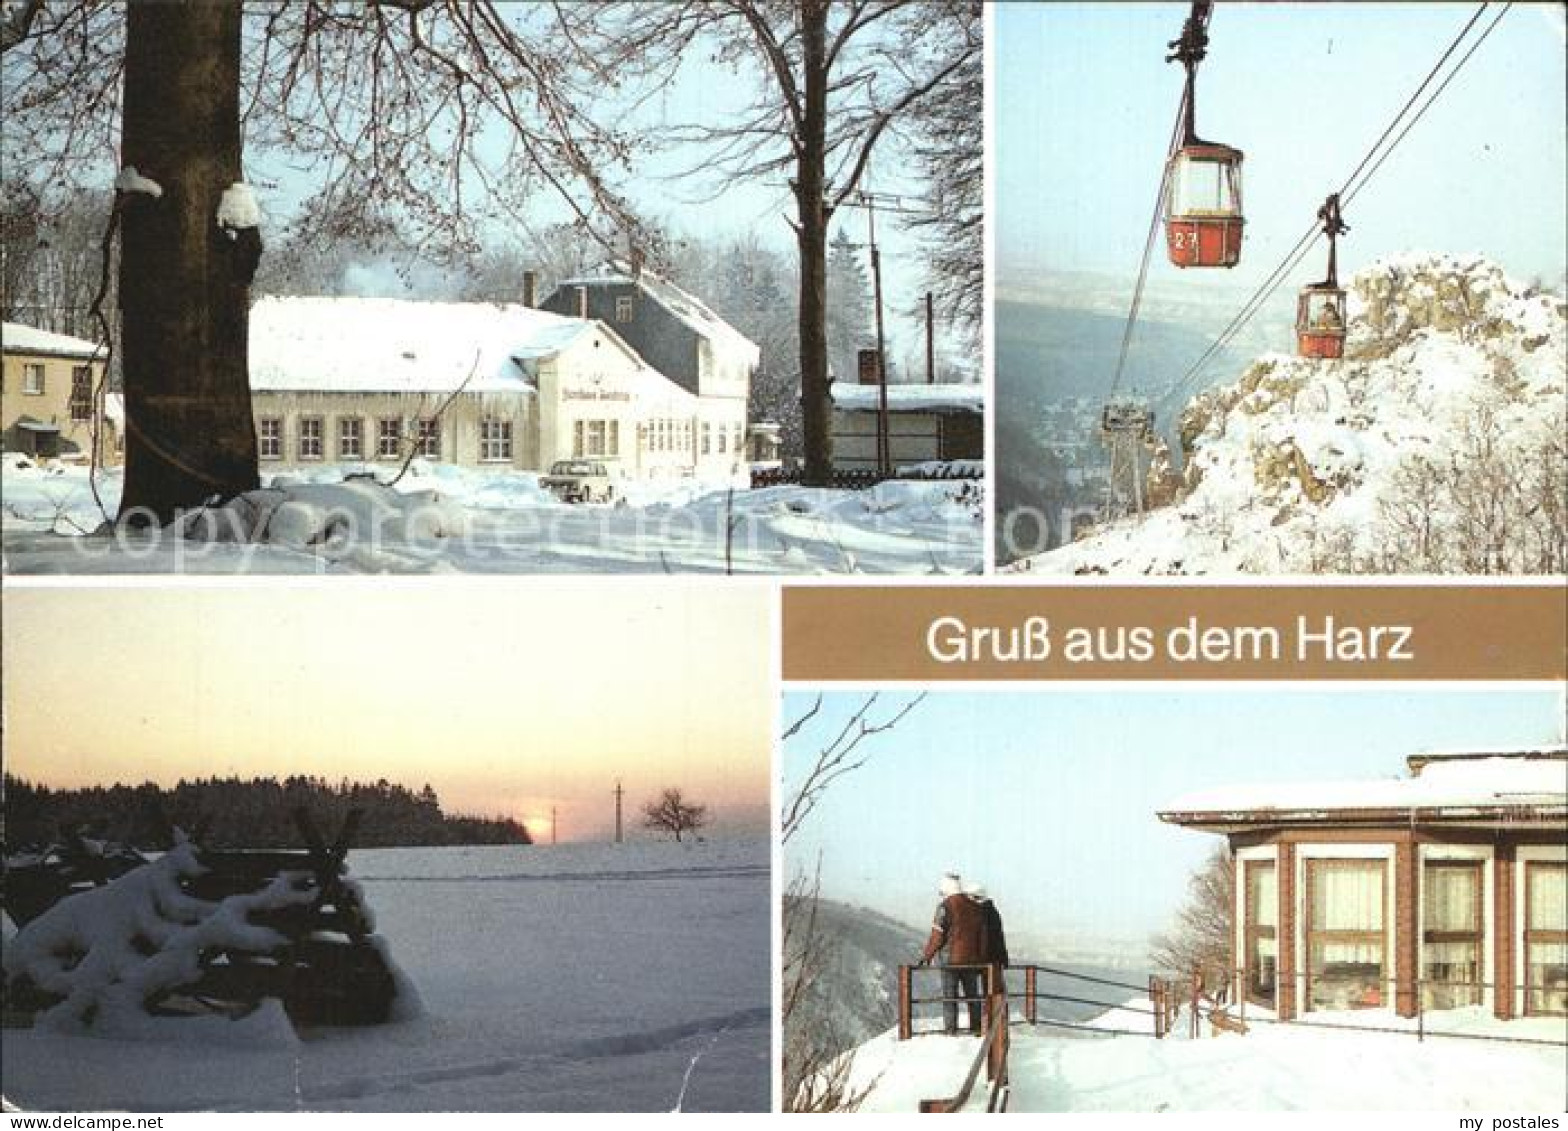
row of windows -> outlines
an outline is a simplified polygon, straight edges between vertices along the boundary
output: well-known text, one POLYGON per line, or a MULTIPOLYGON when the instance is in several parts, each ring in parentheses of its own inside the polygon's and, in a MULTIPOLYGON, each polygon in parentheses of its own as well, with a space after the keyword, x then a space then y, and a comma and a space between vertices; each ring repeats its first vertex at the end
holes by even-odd
MULTIPOLYGON (((411 448, 419 457, 441 459, 442 438, 439 420, 432 418, 416 418, 408 431, 402 417, 382 417, 375 420, 373 456, 378 459, 398 459, 407 457, 411 448)), ((295 439, 295 457, 302 461, 323 460, 326 456, 325 419, 319 415, 298 418, 295 439)), ((481 461, 510 461, 512 457, 512 422, 485 418, 480 425, 481 461)), ((339 460, 359 460, 367 457, 366 421, 357 417, 339 417, 337 421, 335 457, 339 460)), ((258 421, 258 454, 263 461, 284 459, 285 445, 283 418, 262 416, 258 421)))
MULTIPOLYGON (((1387 864, 1380 860, 1312 859, 1306 864, 1306 895, 1301 912, 1304 918, 1306 1002, 1308 1009, 1364 1008, 1385 1005, 1390 974, 1385 923, 1389 901, 1387 864)), ((1424 862, 1421 907, 1421 990, 1426 1008, 1446 1009, 1480 1004, 1486 983, 1484 972, 1485 887, 1481 860, 1431 860, 1424 862)), ((1563 930, 1568 902, 1568 865, 1533 861, 1525 865, 1523 891, 1523 984, 1527 1014, 1568 1013, 1568 931, 1563 930)), ((1278 958, 1278 891, 1274 861, 1245 861, 1244 866, 1244 958, 1248 997, 1271 1008, 1275 1004, 1278 958)))
MULTIPOLYGON (((83 421, 91 419, 92 387, 92 375, 90 366, 73 366, 71 372, 72 380, 70 404, 71 420, 83 421)), ((47 371, 45 363, 23 363, 21 394, 29 395, 44 395, 47 390, 47 371)))
POLYGON ((614 457, 620 454, 619 420, 578 420, 574 422, 573 441, 573 457, 595 456, 614 457))
MULTIPOLYGON (((643 450, 651 452, 692 452, 695 438, 694 426, 691 421, 661 418, 644 424, 639 431, 643 450)), ((738 453, 743 450, 743 425, 728 426, 702 422, 700 434, 700 451, 701 455, 724 454, 730 451, 738 453)))

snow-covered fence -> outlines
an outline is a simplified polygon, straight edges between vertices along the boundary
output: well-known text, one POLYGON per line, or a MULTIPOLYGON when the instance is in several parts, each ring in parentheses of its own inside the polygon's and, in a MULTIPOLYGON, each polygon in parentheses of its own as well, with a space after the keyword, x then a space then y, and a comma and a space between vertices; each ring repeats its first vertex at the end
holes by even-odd
POLYGON ((376 1024, 416 1009, 412 992, 393 967, 358 886, 347 875, 345 859, 359 816, 351 813, 335 843, 328 847, 303 809, 294 816, 308 847, 301 849, 205 849, 179 836, 173 849, 103 885, 71 893, 23 927, 4 952, 6 1009, 36 1016, 43 1025, 127 1033, 143 1031, 150 1019, 198 1015, 248 1018, 264 1006, 298 1025, 376 1024))

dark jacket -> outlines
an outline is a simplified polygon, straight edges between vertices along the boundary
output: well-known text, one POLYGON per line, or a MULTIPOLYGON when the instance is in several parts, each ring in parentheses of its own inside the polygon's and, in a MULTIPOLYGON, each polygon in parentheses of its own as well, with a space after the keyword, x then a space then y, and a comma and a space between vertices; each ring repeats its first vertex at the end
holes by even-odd
POLYGON ((929 962, 940 952, 945 952, 944 963, 948 965, 982 965, 990 961, 985 955, 986 918, 982 905, 967 895, 961 893, 948 896, 938 906, 931 932, 922 955, 922 961, 929 962))
POLYGON ((975 900, 981 911, 983 924, 982 929, 981 961, 1005 967, 1009 965, 1009 958, 1002 920, 996 905, 987 898, 969 897, 975 900))

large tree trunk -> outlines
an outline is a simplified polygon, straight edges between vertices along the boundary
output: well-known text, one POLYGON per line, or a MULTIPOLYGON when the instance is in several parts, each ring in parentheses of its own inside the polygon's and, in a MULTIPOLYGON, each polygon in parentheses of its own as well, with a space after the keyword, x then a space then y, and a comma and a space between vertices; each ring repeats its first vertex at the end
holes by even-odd
POLYGON ((247 372, 248 287, 254 267, 254 233, 242 241, 219 228, 216 217, 223 190, 242 179, 239 116, 239 77, 242 17, 240 0, 168 3, 163 0, 131 0, 127 16, 122 162, 162 186, 162 196, 128 193, 123 206, 119 296, 123 314, 122 359, 127 412, 126 475, 119 520, 168 522, 178 510, 255 488, 258 484, 256 445, 247 372))
POLYGON ((795 186, 798 216, 797 238, 800 261, 799 333, 805 482, 810 485, 826 486, 833 468, 826 318, 827 244, 829 213, 824 197, 827 113, 826 0, 804 0, 801 6, 803 109, 795 186))

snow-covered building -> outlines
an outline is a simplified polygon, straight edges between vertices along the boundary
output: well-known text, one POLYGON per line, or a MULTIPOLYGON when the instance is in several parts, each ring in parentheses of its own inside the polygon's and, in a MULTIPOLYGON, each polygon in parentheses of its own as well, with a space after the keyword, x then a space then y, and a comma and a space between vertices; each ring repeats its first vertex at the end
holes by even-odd
MULTIPOLYGON (((760 359, 760 348, 689 292, 647 270, 635 271, 611 264, 594 273, 565 280, 539 305, 558 315, 597 320, 609 326, 653 368, 696 398, 694 452, 699 472, 725 473, 744 461, 747 437, 747 405, 751 381, 760 359)), ((525 280, 525 302, 531 302, 531 282, 525 280)))
POLYGON ((1558 747, 1530 751, 1429 753, 1408 758, 1409 776, 1382 780, 1223 787, 1181 797, 1158 814, 1166 822, 1227 836, 1236 861, 1232 965, 1237 992, 1288 1019, 1310 1011, 1392 1007, 1402 1017, 1419 1011, 1481 1005, 1500 1018, 1568 1014, 1568 751, 1558 747))
POLYGON ((262 467, 322 463, 401 462, 413 448, 421 458, 464 466, 540 470, 559 459, 592 456, 613 462, 629 478, 692 475, 702 462, 697 450, 698 398, 651 368, 621 336, 597 320, 565 317, 517 304, 457 303, 346 297, 266 297, 255 302, 250 319, 249 368, 262 467))
MULTIPOLYGON (((935 461, 980 460, 984 458, 984 404, 981 384, 944 383, 932 384, 887 385, 890 462, 895 468, 935 461)), ((877 441, 880 398, 878 384, 834 381, 829 389, 833 403, 831 426, 834 466, 843 470, 877 470, 877 441)))
POLYGON ((97 399, 104 376, 105 351, 93 342, 12 322, 4 322, 0 329, 0 443, 5 450, 39 458, 91 459, 95 422, 99 443, 98 463, 117 464, 123 455, 123 401, 119 394, 105 393, 100 404, 97 399))

